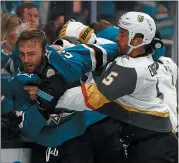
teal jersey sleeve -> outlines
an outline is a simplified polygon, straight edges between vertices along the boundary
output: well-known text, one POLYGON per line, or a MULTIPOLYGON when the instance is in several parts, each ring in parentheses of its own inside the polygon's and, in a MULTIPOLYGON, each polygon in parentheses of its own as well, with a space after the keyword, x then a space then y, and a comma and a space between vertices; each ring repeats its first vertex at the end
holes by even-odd
POLYGON ((40 79, 37 75, 33 74, 19 73, 17 75, 12 78, 12 80, 10 80, 11 91, 12 93, 14 106, 15 110, 23 110, 28 106, 29 98, 28 93, 24 90, 23 86, 30 84, 35 84, 40 81, 40 79))
POLYGON ((51 64, 64 79, 68 84, 72 84, 80 80, 80 76, 81 78, 85 73, 96 70, 104 66, 116 58, 118 54, 117 55, 117 50, 118 46, 114 43, 114 44, 93 45, 83 45, 85 44, 78 45, 74 47, 68 48, 63 51, 59 54, 57 51, 50 47, 47 47, 47 52, 46 54, 51 64))
POLYGON ((109 27, 99 31, 97 34, 97 37, 104 38, 110 40, 114 42, 117 42, 116 38, 120 31, 118 27, 114 26, 111 26, 109 27))
POLYGON ((27 109, 22 113, 22 121, 20 125, 19 126, 27 135, 28 137, 32 137, 37 136, 42 129, 45 125, 47 122, 47 120, 43 117, 45 116, 42 116, 38 109, 36 104, 32 105, 29 104, 27 109))
POLYGON ((13 101, 12 100, 7 98, 7 97, 4 96, 4 97, 1 102, 1 113, 3 114, 7 114, 13 110, 13 101))

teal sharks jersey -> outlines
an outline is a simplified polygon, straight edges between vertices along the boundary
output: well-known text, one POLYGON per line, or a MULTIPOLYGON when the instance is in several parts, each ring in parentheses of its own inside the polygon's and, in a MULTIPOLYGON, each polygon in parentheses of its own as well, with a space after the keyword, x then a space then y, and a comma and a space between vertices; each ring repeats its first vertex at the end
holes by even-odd
MULTIPOLYGON (((30 139, 39 144, 45 146, 50 147, 54 147, 59 145, 66 141, 75 137, 83 134, 87 127, 107 117, 101 113, 88 111, 82 112, 69 112, 65 111, 60 113, 58 116, 54 115, 50 115, 48 120, 44 118, 39 111, 37 107, 36 103, 30 102, 27 94, 23 88, 24 85, 38 82, 40 79, 37 75, 31 74, 32 75, 27 74, 19 73, 7 82, 4 82, 4 84, 8 84, 13 97, 11 102, 18 113, 18 115, 22 114, 22 121, 20 125, 21 129, 27 134, 30 139), (67 120, 63 119, 67 118, 67 120)), ((48 46, 46 55, 48 58, 50 63, 56 70, 70 85, 80 80, 80 79, 86 72, 97 70, 104 66, 115 58, 117 57, 117 45, 115 44, 109 45, 78 45, 74 47, 66 49, 60 53, 48 46)), ((2 109, 7 112, 5 105, 2 109)), ((14 65, 17 67, 19 65, 14 65)))

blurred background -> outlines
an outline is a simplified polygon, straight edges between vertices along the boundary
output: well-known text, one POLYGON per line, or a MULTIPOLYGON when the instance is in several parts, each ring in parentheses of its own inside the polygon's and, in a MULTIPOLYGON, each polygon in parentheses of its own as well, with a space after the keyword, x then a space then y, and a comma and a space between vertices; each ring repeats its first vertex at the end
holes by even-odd
POLYGON ((14 14, 17 7, 23 3, 32 2, 39 8, 40 22, 40 28, 44 30, 49 37, 49 39, 54 37, 56 30, 60 28, 64 23, 70 19, 74 19, 88 25, 100 19, 104 19, 116 25, 117 25, 119 17, 124 13, 128 11, 139 11, 144 12, 150 15, 155 19, 157 26, 161 33, 164 42, 167 48, 166 56, 170 57, 177 62, 177 56, 174 54, 177 54, 178 40, 177 36, 178 22, 177 12, 178 10, 178 1, 158 1, 154 2, 150 1, 145 1, 143 2, 137 1, 80 1, 23 1, 1 1, 1 12, 8 12, 14 14))
MULTIPOLYGON (((160 32, 164 43, 166 47, 166 51, 165 56, 172 58, 178 66, 178 44, 179 46, 178 37, 178 1, 155 1, 157 2, 149 1, 143 1, 145 2, 137 1, 76 1, 16 1, 1 1, 1 13, 7 13, 16 14, 16 8, 24 3, 32 2, 38 7, 40 24, 39 28, 43 30, 46 34, 48 39, 48 43, 52 44, 54 40, 58 37, 59 32, 64 23, 71 19, 82 22, 86 25, 90 25, 92 23, 102 19, 106 20, 117 26, 119 18, 123 13, 130 11, 140 11, 148 14, 153 17, 160 32)), ((14 148, 19 148, 14 151, 12 145, 9 147, 7 142, 6 144, 3 144, 3 149, 1 152, 1 156, 3 160, 7 160, 12 152, 17 161, 20 156, 22 162, 28 162, 29 154, 29 145, 27 149, 23 144, 23 147, 17 147, 17 144, 14 143, 14 148)))

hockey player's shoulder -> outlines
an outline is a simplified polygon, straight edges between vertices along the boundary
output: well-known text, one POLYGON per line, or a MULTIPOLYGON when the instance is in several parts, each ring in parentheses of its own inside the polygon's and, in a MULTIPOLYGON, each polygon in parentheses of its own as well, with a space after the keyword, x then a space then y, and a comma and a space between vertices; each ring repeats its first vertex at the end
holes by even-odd
POLYGON ((129 67, 134 68, 140 66, 142 66, 142 62, 143 63, 140 58, 134 58, 127 55, 121 55, 123 56, 118 56, 120 57, 116 58, 116 62, 117 64, 125 67, 129 67))
POLYGON ((159 60, 161 64, 161 66, 163 66, 167 72, 171 73, 177 80, 178 74, 178 66, 177 65, 171 58, 167 57, 160 57, 159 60))
POLYGON ((127 55, 123 55, 118 57, 115 59, 117 65, 128 67, 129 66, 131 61, 131 57, 130 57, 127 55))
POLYGON ((116 64, 121 66, 124 67, 136 69, 134 70, 137 72, 138 76, 142 76, 145 75, 143 76, 150 75, 155 76, 157 74, 157 70, 158 68, 157 63, 154 62, 151 56, 142 57, 138 57, 134 58, 126 55, 122 55, 124 56, 121 56, 117 58, 116 59, 116 64))
POLYGON ((170 58, 168 57, 162 57, 164 56, 160 57, 159 59, 162 63, 162 64, 170 66, 175 66, 173 67, 177 68, 177 66, 175 62, 170 58))
POLYGON ((177 74, 178 68, 176 64, 171 58, 167 57, 160 57, 159 60, 161 64, 162 62, 161 66, 162 64, 166 70, 167 71, 174 74, 177 74))

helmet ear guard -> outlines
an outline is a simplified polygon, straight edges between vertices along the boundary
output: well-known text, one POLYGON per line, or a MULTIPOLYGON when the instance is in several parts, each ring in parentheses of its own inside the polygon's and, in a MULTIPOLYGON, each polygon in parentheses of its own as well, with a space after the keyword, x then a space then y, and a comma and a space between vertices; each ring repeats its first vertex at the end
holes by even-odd
POLYGON ((151 44, 152 48, 156 50, 157 49, 159 49, 163 47, 164 45, 162 41, 163 40, 159 40, 161 39, 155 37, 152 41, 151 44))
POLYGON ((159 30, 156 30, 155 36, 152 41, 151 44, 151 45, 154 50, 162 48, 164 45, 164 44, 161 39, 161 35, 159 30))
POLYGON ((145 51, 150 54, 154 52, 154 50, 160 49, 163 48, 164 44, 160 38, 161 37, 156 38, 158 37, 154 37, 150 44, 146 46, 145 51))

